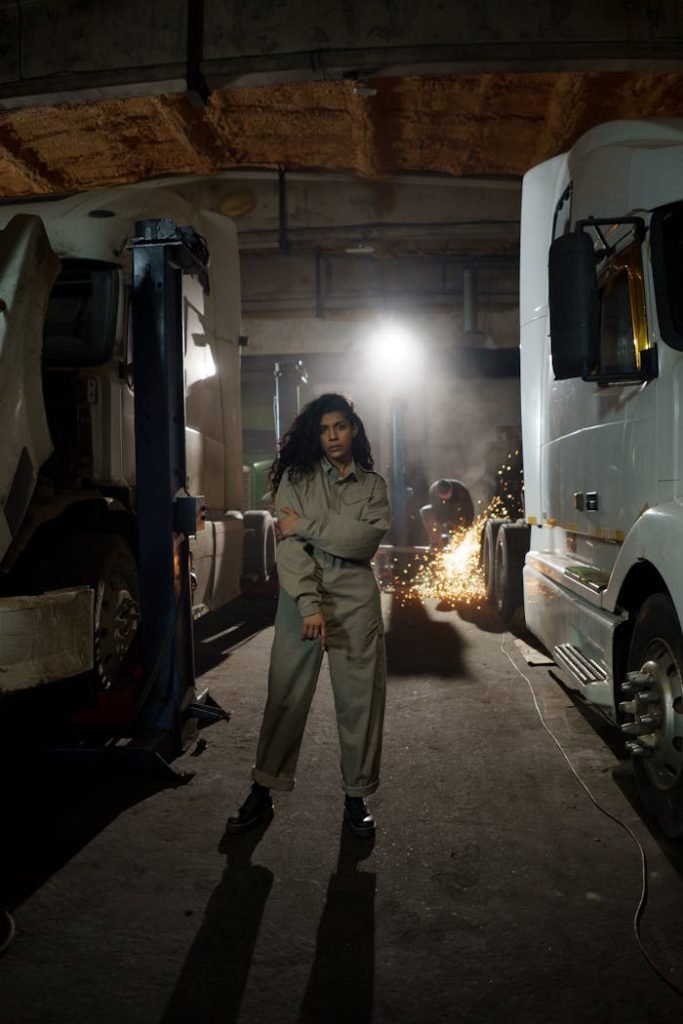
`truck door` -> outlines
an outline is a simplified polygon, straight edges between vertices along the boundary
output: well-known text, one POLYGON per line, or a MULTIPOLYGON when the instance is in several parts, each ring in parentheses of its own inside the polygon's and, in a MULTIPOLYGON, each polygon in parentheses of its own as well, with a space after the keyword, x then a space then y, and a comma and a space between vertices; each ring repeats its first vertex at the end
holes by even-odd
POLYGON ((600 343, 596 376, 603 382, 578 380, 554 383, 561 401, 554 402, 553 439, 546 452, 551 517, 576 537, 576 555, 592 564, 609 571, 616 556, 617 547, 645 506, 656 501, 657 469, 655 438, 655 380, 648 383, 633 382, 639 369, 642 352, 650 346, 647 323, 641 249, 635 241, 611 260, 600 276, 600 343), (613 377, 622 381, 607 383, 613 377), (631 374, 631 382, 623 381, 631 374))

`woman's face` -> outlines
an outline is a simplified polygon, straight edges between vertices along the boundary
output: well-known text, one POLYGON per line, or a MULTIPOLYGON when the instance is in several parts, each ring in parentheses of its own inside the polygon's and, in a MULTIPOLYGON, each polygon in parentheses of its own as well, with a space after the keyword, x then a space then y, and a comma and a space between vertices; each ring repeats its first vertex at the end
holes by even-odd
POLYGON ((351 424, 345 413, 338 411, 323 414, 320 423, 320 441, 323 452, 330 462, 338 468, 348 465, 352 460, 352 447, 357 431, 351 424))

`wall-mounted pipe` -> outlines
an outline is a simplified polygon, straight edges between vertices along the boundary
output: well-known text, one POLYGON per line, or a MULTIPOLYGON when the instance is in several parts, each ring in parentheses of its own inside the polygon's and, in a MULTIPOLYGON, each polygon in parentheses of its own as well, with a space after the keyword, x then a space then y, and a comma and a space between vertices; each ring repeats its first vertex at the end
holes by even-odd
POLYGON ((288 253, 290 249, 290 245, 287 228, 287 193, 286 172, 281 167, 278 171, 278 246, 281 252, 288 253))
POLYGON ((478 299, 477 292, 477 270, 467 266, 463 271, 463 326, 465 333, 473 333, 477 331, 477 324, 478 312, 477 303, 478 299))
POLYGON ((320 249, 315 249, 315 312, 316 318, 322 319, 324 315, 323 284, 322 281, 322 264, 323 258, 320 249))

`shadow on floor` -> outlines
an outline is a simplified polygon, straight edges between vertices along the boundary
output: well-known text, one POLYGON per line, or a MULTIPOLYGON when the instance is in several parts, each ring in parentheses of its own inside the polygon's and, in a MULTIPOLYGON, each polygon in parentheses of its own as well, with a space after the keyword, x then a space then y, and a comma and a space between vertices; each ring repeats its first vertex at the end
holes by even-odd
POLYGON ((48 757, 36 753, 29 762, 13 762, 11 772, 5 766, 0 772, 0 819, 3 823, 3 840, 0 844, 0 906, 11 911, 17 908, 123 812, 172 785, 184 784, 185 779, 172 782, 161 779, 125 780, 100 777, 91 765, 81 764, 81 771, 64 772, 48 757))
MULTIPOLYGON (((257 846, 268 827, 267 823, 240 837, 224 835, 218 848, 227 854, 227 865, 221 881, 207 905, 205 915, 159 1024, 186 1024, 189 1020, 207 1024, 237 1024, 264 911, 274 881, 272 872, 264 866, 251 863, 257 846)), ((373 841, 358 839, 342 827, 337 869, 329 880, 326 902, 318 928, 315 956, 297 1024, 337 1024, 353 1020, 354 1024, 371 1024, 373 1012, 375 874, 358 871, 358 864, 372 853, 373 841)), ((288 935, 279 936, 283 948, 274 949, 272 954, 280 957, 288 942, 288 935)))
POLYGON ((272 598, 258 599, 248 599, 238 598, 214 612, 209 613, 196 621, 194 630, 195 672, 198 677, 223 662, 230 653, 257 633, 275 623, 276 600, 272 598))
POLYGON ((355 1024, 369 1024, 373 1019, 373 999, 375 944, 375 908, 376 877, 374 873, 357 870, 359 863, 371 854, 375 840, 357 838, 342 824, 337 870, 329 879, 325 905, 318 928, 314 961, 298 1019, 298 1024, 340 1024, 351 1021, 355 1024))
MULTIPOLYGON (((456 603, 452 607, 463 621, 473 624, 479 629, 485 632, 500 634, 508 632, 532 646, 542 650, 542 644, 527 630, 523 608, 518 608, 514 613, 510 621, 504 622, 494 606, 483 601, 478 605, 456 603)), ((445 606, 439 609, 437 605, 437 610, 449 610, 445 606)))
MULTIPOLYGON (((14 911, 121 813, 165 788, 183 784, 188 778, 179 775, 152 754, 145 760, 141 749, 120 750, 107 741, 118 733, 118 728, 75 726, 68 716, 82 708, 78 701, 93 700, 90 691, 84 695, 70 681, 50 687, 47 695, 30 693, 12 704, 11 714, 4 714, 0 730, 0 820, 11 837, 0 845, 0 907, 14 911)), ((272 623, 275 610, 274 600, 239 600, 205 617, 196 624, 196 676, 224 660, 229 651, 272 623)), ((199 730, 215 723, 213 719, 199 720, 199 730)))
POLYGON ((593 731, 620 762, 628 762, 630 758, 624 744, 624 739, 619 730, 598 711, 596 707, 587 702, 580 694, 566 686, 561 677, 550 668, 549 675, 557 686, 561 689, 593 731))
POLYGON ((560 676, 550 670, 549 675, 571 702, 582 717, 619 762, 612 770, 612 777, 615 784, 619 788, 675 870, 683 877, 683 844, 680 839, 669 839, 650 815, 638 793, 631 757, 626 749, 624 738, 618 729, 597 710, 576 692, 567 687, 560 676))
POLYGON ((463 621, 475 625, 480 631, 499 634, 506 632, 506 627, 500 618, 495 608, 487 604, 482 604, 478 606, 462 603, 453 603, 441 602, 437 607, 437 611, 455 611, 463 621))
POLYGON ((416 599, 403 602, 393 598, 388 619, 389 627, 386 633, 387 670, 391 676, 434 676, 446 678, 467 677, 463 656, 464 643, 453 623, 449 621, 436 621, 430 617, 422 603, 416 599))
POLYGON ((227 854, 227 866, 220 883, 208 903, 203 921, 187 957, 159 1024, 185 1024, 189 1021, 200 1021, 205 1024, 234 1024, 238 1019, 265 906, 273 884, 273 874, 267 867, 252 863, 253 853, 269 826, 267 822, 242 836, 224 836, 219 845, 219 851, 227 854))
POLYGON ((612 775, 614 781, 640 818, 652 837, 669 861, 676 872, 683 878, 683 842, 681 838, 675 839, 668 838, 648 812, 639 795, 630 760, 627 764, 619 765, 613 770, 612 775))

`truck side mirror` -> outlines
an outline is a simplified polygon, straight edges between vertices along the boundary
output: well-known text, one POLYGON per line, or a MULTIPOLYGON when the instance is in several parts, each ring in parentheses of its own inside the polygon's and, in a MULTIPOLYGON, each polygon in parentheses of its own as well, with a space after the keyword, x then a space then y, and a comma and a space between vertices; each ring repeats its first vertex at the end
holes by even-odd
POLYGON ((599 347, 599 301, 595 254, 591 237, 580 230, 557 238, 551 244, 549 255, 549 312, 552 364, 555 378, 559 380, 589 376, 596 369, 599 347))

